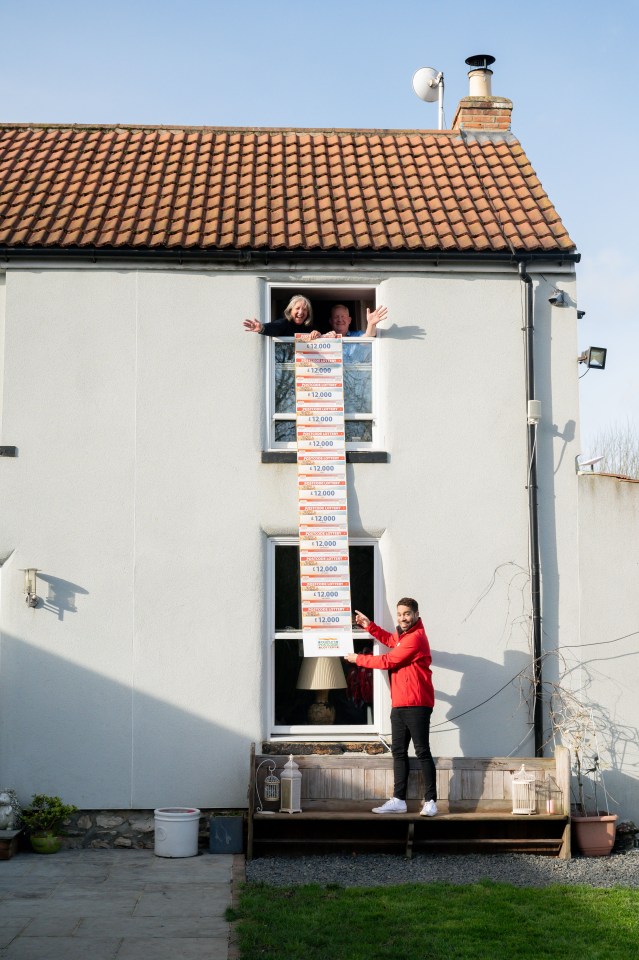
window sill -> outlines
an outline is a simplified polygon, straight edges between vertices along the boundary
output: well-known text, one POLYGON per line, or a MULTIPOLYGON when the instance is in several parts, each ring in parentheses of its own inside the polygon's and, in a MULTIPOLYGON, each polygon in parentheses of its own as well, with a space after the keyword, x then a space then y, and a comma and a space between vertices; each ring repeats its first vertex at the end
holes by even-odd
POLYGON ((268 740, 262 742, 261 754, 280 755, 285 756, 291 753, 299 755, 308 755, 319 754, 325 756, 364 753, 375 755, 383 754, 390 755, 387 748, 381 740, 378 734, 372 733, 368 735, 347 736, 347 734, 341 735, 337 740, 334 735, 331 739, 319 739, 315 736, 297 736, 281 737, 273 736, 268 740))
MULTIPOLYGON (((385 451, 364 450, 360 451, 346 451, 346 463, 388 463, 390 459, 389 453, 385 451)), ((277 451, 267 450, 262 452, 261 457, 261 462, 267 464, 297 463, 297 452, 294 450, 281 450, 277 451)))

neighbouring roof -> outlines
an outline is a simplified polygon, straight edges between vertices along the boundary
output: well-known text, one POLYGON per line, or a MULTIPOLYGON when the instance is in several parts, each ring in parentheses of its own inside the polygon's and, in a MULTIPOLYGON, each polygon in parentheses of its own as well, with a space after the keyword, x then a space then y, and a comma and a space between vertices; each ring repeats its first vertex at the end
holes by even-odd
POLYGON ((509 131, 488 134, 452 131, 252 129, 0 124, 0 245, 11 248, 177 249, 224 250, 495 252, 571 252, 575 247, 517 140, 509 131))

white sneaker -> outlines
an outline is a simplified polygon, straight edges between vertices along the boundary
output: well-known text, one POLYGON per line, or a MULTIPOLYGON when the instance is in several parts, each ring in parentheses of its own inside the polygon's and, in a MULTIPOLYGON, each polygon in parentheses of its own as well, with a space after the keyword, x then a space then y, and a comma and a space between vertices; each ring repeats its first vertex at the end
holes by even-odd
POLYGON ((430 800, 425 802, 422 809, 420 813, 421 816, 430 817, 437 815, 438 809, 435 800, 430 800))
POLYGON ((407 813, 407 806, 405 801, 394 797, 392 797, 380 807, 373 808, 372 812, 378 814, 407 813))

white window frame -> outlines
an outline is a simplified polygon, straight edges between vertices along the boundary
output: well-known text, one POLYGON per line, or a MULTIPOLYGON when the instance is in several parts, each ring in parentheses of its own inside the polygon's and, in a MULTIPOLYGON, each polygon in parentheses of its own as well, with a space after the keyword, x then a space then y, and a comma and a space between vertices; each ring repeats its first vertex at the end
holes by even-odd
MULTIPOLYGON (((373 724, 323 725, 276 725, 274 689, 275 671, 275 643, 278 638, 302 640, 302 631, 276 632, 275 627, 275 550, 277 546, 297 546, 300 538, 291 536, 274 536, 268 538, 266 570, 267 580, 267 627, 266 636, 267 650, 264 659, 267 667, 265 703, 267 740, 345 740, 360 741, 377 740, 384 728, 385 706, 385 673, 380 670, 373 670, 373 724)), ((377 538, 349 538, 349 546, 373 546, 374 568, 373 576, 374 582, 375 610, 367 613, 378 624, 383 613, 380 542, 377 538)), ((364 630, 354 630, 354 638, 368 637, 372 642, 375 654, 380 652, 379 644, 364 630)))
MULTIPOLYGON (((372 347, 372 389, 371 394, 372 414, 347 414, 344 419, 370 421, 372 425, 372 441, 346 442, 346 451, 374 451, 383 449, 382 420, 380 413, 380 377, 379 346, 381 331, 378 330, 376 338, 365 337, 357 338, 356 343, 370 343, 372 347)), ((275 411, 275 342, 294 342, 292 338, 283 338, 263 337, 266 341, 266 369, 267 375, 265 379, 266 397, 266 441, 265 448, 269 451, 296 450, 296 441, 275 441, 275 423, 282 420, 294 421, 294 414, 280 414, 275 411)), ((290 290, 292 295, 295 291, 311 297, 314 289, 328 295, 335 290, 335 301, 346 299, 351 291, 355 295, 360 291, 377 291, 378 285, 371 284, 316 285, 301 283, 294 284, 272 283, 267 286, 266 310, 268 314, 267 320, 277 319, 270 316, 270 306, 272 299, 272 290, 290 290)), ((377 296, 375 296, 375 308, 377 308, 377 296)))

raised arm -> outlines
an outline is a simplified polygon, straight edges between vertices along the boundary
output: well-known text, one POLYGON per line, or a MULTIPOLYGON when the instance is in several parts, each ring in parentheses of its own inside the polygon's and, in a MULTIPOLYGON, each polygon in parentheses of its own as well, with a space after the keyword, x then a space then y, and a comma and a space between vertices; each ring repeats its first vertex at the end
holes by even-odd
POLYGON ((367 307, 367 325, 365 333, 365 337, 375 337, 377 332, 377 324, 385 320, 388 313, 387 307, 381 306, 371 313, 367 307))

